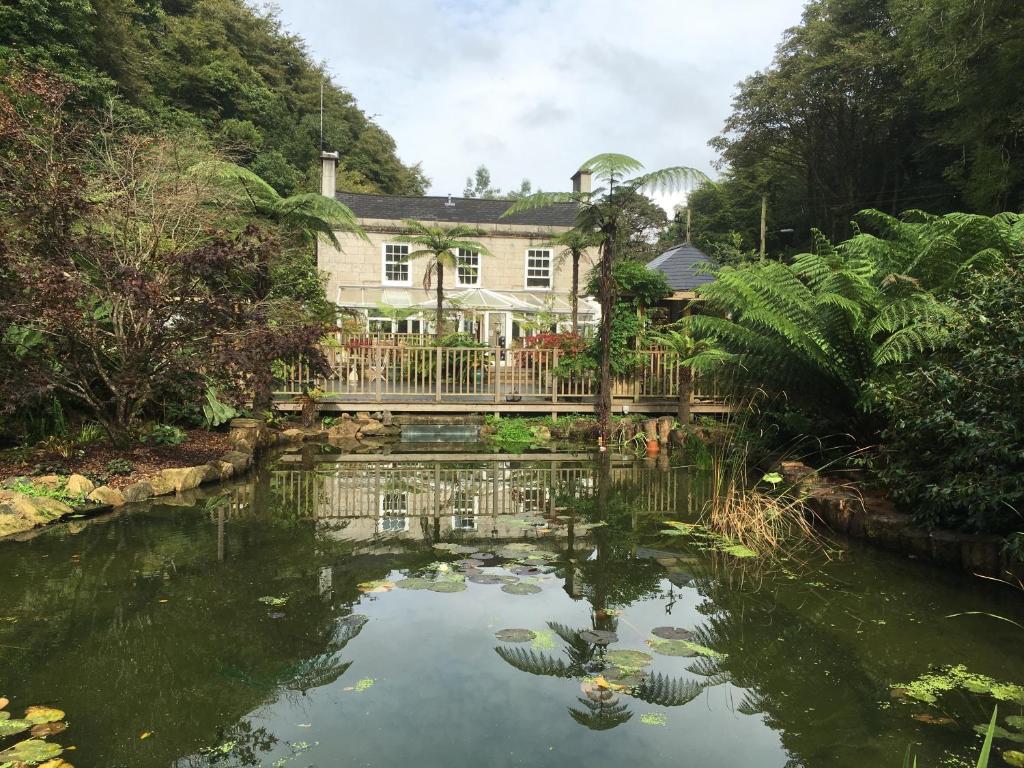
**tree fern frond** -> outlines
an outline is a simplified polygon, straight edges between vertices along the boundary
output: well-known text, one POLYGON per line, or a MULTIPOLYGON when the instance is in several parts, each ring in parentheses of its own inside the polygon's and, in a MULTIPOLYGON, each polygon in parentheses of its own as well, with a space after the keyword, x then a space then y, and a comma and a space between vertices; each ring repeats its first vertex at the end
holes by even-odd
POLYGON ((544 208, 563 203, 584 203, 589 202, 590 194, 582 193, 548 192, 539 192, 523 197, 516 201, 502 213, 500 218, 505 218, 523 212, 544 208))
POLYGON ((706 174, 694 168, 679 166, 661 169, 647 173, 629 180, 626 184, 632 189, 656 193, 673 192, 691 183, 699 184, 708 180, 706 174))
POLYGON ((641 683, 629 693, 633 697, 651 704, 668 707, 675 707, 687 704, 698 696, 704 689, 704 685, 693 680, 669 677, 660 673, 656 673, 646 676, 641 683))
POLYGON ((512 666, 521 671, 540 676, 546 676, 570 679, 575 677, 575 672, 564 662, 542 653, 524 649, 500 646, 495 648, 496 653, 504 660, 512 666))
POLYGON ((610 179, 620 180, 639 172, 645 167, 637 160, 624 154, 612 153, 603 153, 595 156, 586 161, 580 166, 580 170, 590 172, 595 178, 606 181, 610 179))

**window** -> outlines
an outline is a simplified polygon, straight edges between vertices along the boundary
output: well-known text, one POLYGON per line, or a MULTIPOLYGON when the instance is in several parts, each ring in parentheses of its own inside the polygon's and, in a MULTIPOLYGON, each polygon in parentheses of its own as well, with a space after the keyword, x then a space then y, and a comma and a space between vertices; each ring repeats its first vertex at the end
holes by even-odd
POLYGON ((408 501, 407 494, 403 492, 385 491, 380 497, 380 516, 378 520, 378 532, 382 533, 403 532, 408 530, 408 501))
POLYGON ((468 490, 464 489, 457 492, 454 496, 453 502, 452 529, 462 531, 477 531, 477 523, 476 516, 478 509, 478 498, 468 490))
POLYGON ((460 248, 457 255, 456 283, 457 287, 478 287, 480 284, 480 254, 460 248))
POLYGON ((534 288, 550 290, 552 286, 552 253, 550 249, 528 249, 526 256, 526 288, 534 288))
POLYGON ((402 244, 385 244, 383 252, 383 275, 382 280, 383 284, 404 285, 411 285, 410 269, 408 260, 409 246, 402 244))

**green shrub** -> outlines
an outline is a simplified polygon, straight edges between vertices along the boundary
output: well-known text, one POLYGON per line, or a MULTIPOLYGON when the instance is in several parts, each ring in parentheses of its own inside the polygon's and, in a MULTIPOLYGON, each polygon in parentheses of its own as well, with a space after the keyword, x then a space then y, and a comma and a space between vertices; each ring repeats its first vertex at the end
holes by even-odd
POLYGON ((883 431, 883 449, 879 474, 893 498, 912 511, 918 524, 1002 533, 1021 530, 1024 513, 1024 455, 1020 450, 1024 434, 1024 288, 1024 271, 1019 263, 991 275, 975 275, 969 279, 961 298, 951 301, 953 308, 971 321, 953 329, 951 340, 941 351, 916 367, 905 369, 871 390, 887 414, 888 427, 883 431))
POLYGON ((149 444, 174 446, 182 444, 187 438, 187 433, 182 429, 173 425, 159 424, 155 424, 142 435, 142 442, 149 444))
POLYGON ((113 475, 127 476, 132 474, 134 470, 134 466, 129 460, 121 458, 118 458, 108 461, 105 467, 107 473, 113 475))

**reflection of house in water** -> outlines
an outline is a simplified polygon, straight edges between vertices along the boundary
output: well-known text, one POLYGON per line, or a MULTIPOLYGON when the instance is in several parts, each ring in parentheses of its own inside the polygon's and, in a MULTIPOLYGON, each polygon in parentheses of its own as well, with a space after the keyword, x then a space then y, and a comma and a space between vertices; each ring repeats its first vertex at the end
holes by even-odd
MULTIPOLYGON (((515 539, 530 531, 561 538, 568 534, 558 518, 583 511, 596 492, 596 470, 592 465, 570 455, 559 461, 524 460, 509 456, 497 456, 492 460, 480 461, 478 455, 464 461, 452 456, 439 460, 422 457, 383 460, 381 456, 322 456, 312 471, 308 465, 291 470, 287 457, 270 472, 269 491, 275 506, 291 517, 315 520, 347 540, 365 540, 384 537, 415 540, 430 538, 515 539)), ((610 479, 615 486, 629 485, 639 514, 678 514, 686 505, 687 489, 680 489, 679 473, 666 473, 642 462, 624 461, 613 466, 610 479)))

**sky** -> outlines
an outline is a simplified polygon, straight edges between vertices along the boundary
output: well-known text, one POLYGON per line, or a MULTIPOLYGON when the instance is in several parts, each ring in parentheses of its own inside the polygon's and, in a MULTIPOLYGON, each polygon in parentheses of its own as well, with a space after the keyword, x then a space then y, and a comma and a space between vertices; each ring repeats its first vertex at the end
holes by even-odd
MULTIPOLYGON (((803 0, 278 0, 284 26, 305 39, 314 58, 324 62, 336 83, 353 92, 360 106, 395 138, 403 162, 421 162, 432 182, 429 195, 462 194, 466 179, 480 163, 489 167, 493 184, 505 190, 517 188, 524 177, 545 191, 571 189, 570 175, 588 158, 602 152, 621 152, 637 158, 649 169, 678 165, 693 166, 713 176, 716 154, 706 143, 723 128, 738 81, 769 65, 784 30, 799 22, 803 0)), ((669 206, 678 196, 659 201, 669 206)))

